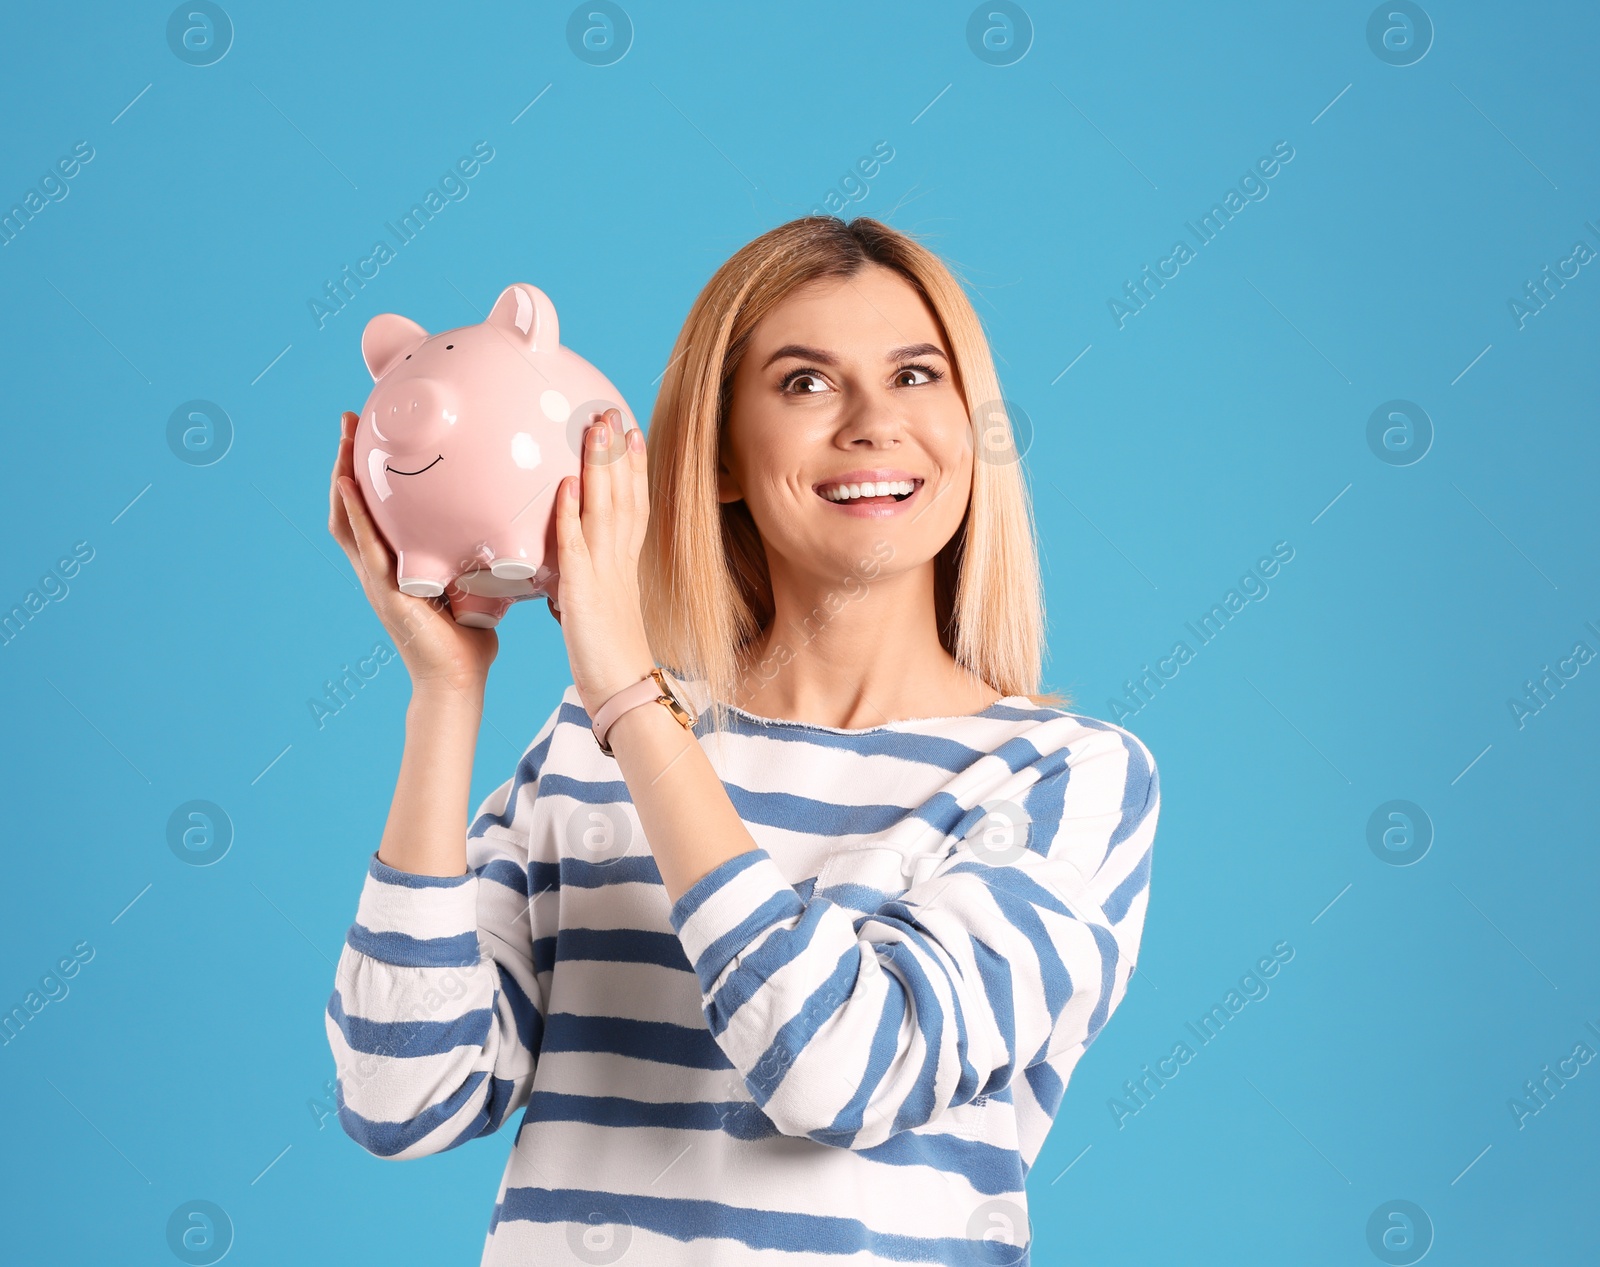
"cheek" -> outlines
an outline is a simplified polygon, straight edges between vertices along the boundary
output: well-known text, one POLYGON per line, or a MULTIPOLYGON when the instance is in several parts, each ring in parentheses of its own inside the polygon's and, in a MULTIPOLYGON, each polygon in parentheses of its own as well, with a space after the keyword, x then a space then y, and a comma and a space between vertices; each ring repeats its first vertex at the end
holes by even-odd
POLYGON ((973 450, 974 419, 969 417, 959 395, 952 390, 936 402, 930 402, 927 414, 917 422, 917 430, 923 438, 928 451, 941 465, 952 469, 971 457, 973 450))

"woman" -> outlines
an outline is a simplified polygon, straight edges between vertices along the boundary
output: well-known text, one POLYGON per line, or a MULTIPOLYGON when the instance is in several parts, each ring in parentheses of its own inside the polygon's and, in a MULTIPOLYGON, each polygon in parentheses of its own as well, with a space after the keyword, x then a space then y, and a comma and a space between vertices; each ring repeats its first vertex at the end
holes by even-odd
POLYGON ((1075 1063, 1123 996, 1140 942, 1160 789, 1150 752, 1131 733, 1036 695, 1044 626, 1031 512, 977 315, 942 262, 910 238, 872 219, 806 218, 774 228, 733 255, 696 299, 652 413, 649 447, 601 422, 556 500, 560 622, 574 680, 510 777, 464 826, 476 732, 496 633, 459 626, 425 600, 404 596, 349 470, 353 415, 345 414, 329 517, 414 682, 399 780, 327 1008, 343 1126, 368 1152, 397 1159, 436 1153, 494 1131, 526 1105, 489 1228, 485 1264, 612 1263, 1026 1262, 1029 1238, 1025 1184, 1075 1063))

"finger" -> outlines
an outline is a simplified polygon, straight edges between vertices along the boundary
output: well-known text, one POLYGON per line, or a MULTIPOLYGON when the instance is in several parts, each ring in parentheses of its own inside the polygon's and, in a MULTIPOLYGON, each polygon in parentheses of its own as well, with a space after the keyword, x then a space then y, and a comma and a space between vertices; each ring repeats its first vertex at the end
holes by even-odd
POLYGON ((365 506, 363 494, 355 481, 347 476, 340 476, 340 486, 361 562, 370 582, 380 588, 385 588, 390 580, 392 560, 387 546, 380 536, 365 506))
POLYGON ((339 441, 339 455, 333 463, 333 482, 328 497, 333 504, 328 520, 328 527, 360 579, 366 577, 366 569, 362 562, 362 550, 355 537, 355 531, 350 524, 350 513, 339 485, 339 480, 350 480, 350 448, 355 428, 354 414, 346 414, 344 433, 339 441))
POLYGON ((341 417, 341 434, 331 475, 329 492, 330 506, 329 531, 348 553, 353 553, 357 548, 339 487, 340 477, 353 475, 351 452, 353 448, 353 432, 357 416, 347 411, 341 417))
POLYGON ((648 527, 649 507, 649 491, 648 458, 646 439, 641 429, 636 426, 628 432, 626 463, 629 469, 633 492, 634 517, 630 547, 633 556, 637 557, 641 551, 648 527))
POLYGON ((623 540, 631 538, 631 518, 635 503, 628 436, 630 432, 623 432, 624 421, 620 411, 614 407, 605 412, 610 427, 609 436, 610 442, 605 452, 612 477, 614 502, 617 513, 618 537, 623 540))
POLYGON ((589 565, 589 548, 583 533, 578 495, 579 477, 564 477, 557 486, 555 515, 558 555, 558 572, 563 578, 589 565))
POLYGON ((582 486, 581 523, 590 553, 594 555, 607 555, 612 547, 615 531, 616 510, 613 498, 612 464, 608 459, 608 430, 604 424, 595 424, 586 429, 581 479, 582 486))

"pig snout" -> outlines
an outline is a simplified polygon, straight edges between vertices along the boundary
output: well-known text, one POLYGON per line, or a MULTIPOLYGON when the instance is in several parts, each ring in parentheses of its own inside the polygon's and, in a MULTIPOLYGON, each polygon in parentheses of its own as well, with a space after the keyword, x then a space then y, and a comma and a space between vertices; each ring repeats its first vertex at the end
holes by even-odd
POLYGON ((457 416, 455 394, 446 383, 428 378, 414 378, 397 383, 379 393, 369 406, 375 437, 395 454, 415 454, 423 450, 435 450, 452 428, 457 416))

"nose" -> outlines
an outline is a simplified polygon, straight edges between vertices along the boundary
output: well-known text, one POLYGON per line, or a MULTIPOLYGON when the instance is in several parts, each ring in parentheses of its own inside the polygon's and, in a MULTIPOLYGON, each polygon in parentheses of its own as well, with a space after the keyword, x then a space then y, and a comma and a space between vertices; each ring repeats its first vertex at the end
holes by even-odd
POLYGON ((881 397, 864 391, 854 399, 848 401, 840 419, 837 438, 843 448, 895 448, 904 438, 908 420, 902 403, 889 394, 881 397))
POLYGON ((427 377, 400 381, 379 394, 369 407, 370 421, 377 436, 387 444, 401 450, 433 448, 442 440, 456 420, 457 414, 455 394, 448 384, 427 377))

